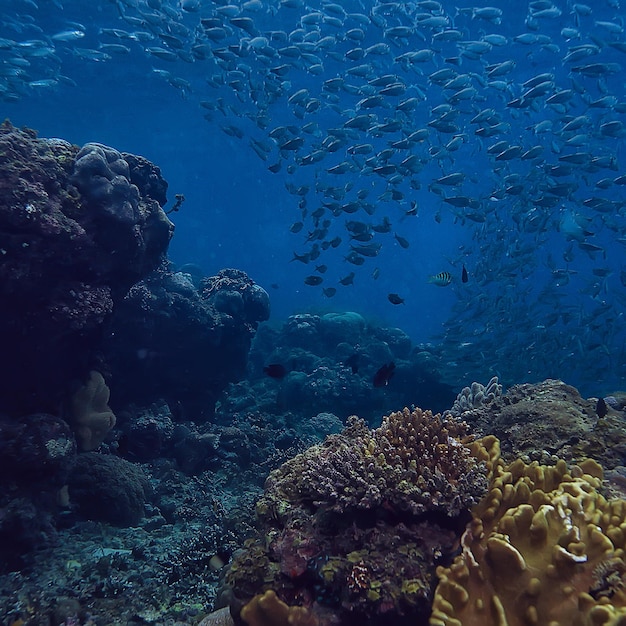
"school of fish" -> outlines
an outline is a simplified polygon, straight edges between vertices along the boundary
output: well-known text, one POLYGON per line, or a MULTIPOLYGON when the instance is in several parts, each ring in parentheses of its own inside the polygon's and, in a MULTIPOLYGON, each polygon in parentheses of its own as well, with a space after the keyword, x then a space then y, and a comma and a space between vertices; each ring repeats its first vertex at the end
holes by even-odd
MULTIPOLYGON (((417 256, 410 237, 422 220, 460 224, 469 234, 455 259, 441 259, 441 269, 423 281, 454 290, 459 300, 433 348, 441 371, 453 380, 487 380, 495 372, 506 382, 569 374, 571 383, 584 387, 591 377, 616 387, 625 380, 626 227, 624 154, 626 95, 623 76, 626 59, 626 17, 617 0, 595 0, 587 4, 565 0, 495 1, 491 5, 423 0, 408 2, 297 0, 109 0, 94 22, 72 21, 72 2, 60 0, 15 0, 11 9, 0 8, 0 99, 17 101, 39 91, 76 83, 64 69, 68 63, 124 63, 138 54, 152 62, 152 77, 177 88, 207 121, 254 152, 273 174, 281 176, 294 200, 294 218, 289 228, 298 243, 292 261, 306 265, 304 283, 330 298, 364 276, 376 279, 381 269, 373 266, 384 249, 417 256), (44 30, 38 17, 45 5, 47 13, 57 11, 59 30, 44 30), (326 273, 339 251, 344 256, 340 266, 326 273)), ((409 293, 389 294, 390 303, 411 305, 409 293)))

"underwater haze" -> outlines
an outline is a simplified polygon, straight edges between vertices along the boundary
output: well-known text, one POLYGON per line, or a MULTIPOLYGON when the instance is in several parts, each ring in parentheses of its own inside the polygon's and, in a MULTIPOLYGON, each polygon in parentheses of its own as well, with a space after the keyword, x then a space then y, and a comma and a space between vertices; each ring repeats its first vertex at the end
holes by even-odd
POLYGON ((169 215, 177 228, 168 253, 177 268, 194 263, 207 276, 227 266, 242 269, 269 292, 275 322, 297 312, 354 310, 385 325, 401 327, 416 342, 429 342, 445 364, 443 375, 454 387, 496 375, 506 384, 560 377, 586 394, 600 396, 625 387, 626 213, 624 160, 626 39, 623 9, 617 0, 595 0, 587 4, 558 0, 470 2, 413 2, 262 0, 0 0, 0 97, 2 117, 37 130, 42 137, 59 137, 80 145, 92 141, 144 156, 159 166, 169 185, 167 211, 183 196, 179 209, 169 215))

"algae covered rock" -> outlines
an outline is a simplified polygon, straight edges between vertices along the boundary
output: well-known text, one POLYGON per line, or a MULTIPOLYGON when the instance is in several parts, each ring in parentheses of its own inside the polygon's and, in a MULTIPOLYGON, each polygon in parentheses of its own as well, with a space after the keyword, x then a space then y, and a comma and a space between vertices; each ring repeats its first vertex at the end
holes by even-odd
MULTIPOLYGON (((0 127, 0 298, 3 304, 0 314, 0 342, 6 367, 0 381, 0 410, 12 415, 21 415, 36 411, 53 412, 71 381, 86 376, 102 335, 105 323, 130 286, 162 261, 174 228, 162 209, 165 199, 155 182, 134 171, 140 161, 100 144, 88 144, 83 150, 63 140, 38 138, 34 131, 15 128, 6 121, 0 127)), ((162 180, 161 192, 165 185, 157 166, 151 165, 152 179, 162 180)))

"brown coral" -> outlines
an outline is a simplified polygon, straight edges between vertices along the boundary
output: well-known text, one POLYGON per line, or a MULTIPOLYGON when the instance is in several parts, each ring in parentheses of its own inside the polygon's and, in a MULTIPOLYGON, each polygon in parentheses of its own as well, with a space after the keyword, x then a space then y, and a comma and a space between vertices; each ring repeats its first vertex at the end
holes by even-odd
POLYGON ((90 451, 96 449, 103 441, 107 434, 116 422, 115 416, 108 404, 110 393, 101 373, 91 370, 88 381, 74 393, 70 402, 70 415, 69 420, 74 430, 79 450, 84 451, 90 451))
POLYGON ((486 489, 485 469, 472 454, 468 445, 471 441, 465 423, 417 408, 412 411, 406 408, 384 417, 380 427, 370 432, 364 421, 354 417, 348 419, 348 426, 341 434, 329 436, 323 445, 314 447, 288 462, 269 476, 265 495, 259 504, 261 510, 272 509, 280 515, 282 501, 322 503, 334 512, 370 510, 383 505, 394 512, 409 512, 414 515, 436 510, 453 516, 477 502, 486 489))
POLYGON ((329 436, 323 445, 314 446, 271 473, 256 509, 265 534, 252 542, 233 561, 227 577, 237 605, 268 589, 273 589, 284 603, 306 607, 323 626, 336 623, 371 624, 425 622, 430 611, 436 562, 453 552, 469 517, 469 508, 481 498, 487 487, 487 472, 498 452, 495 438, 486 439, 486 445, 467 436, 465 423, 418 409, 405 409, 385 417, 380 427, 371 431, 363 421, 353 416, 342 434, 329 436))
POLYGON ((584 626, 626 623, 626 606, 624 550, 626 546, 626 501, 617 499, 607 501, 599 492, 602 474, 601 466, 590 460, 569 470, 563 460, 551 467, 523 463, 519 460, 507 466, 500 462, 495 466, 489 493, 474 510, 474 518, 462 539, 462 552, 448 568, 438 567, 439 584, 436 591, 430 623, 434 626, 502 626, 526 626, 537 624, 584 626))
POLYGON ((242 609, 241 614, 242 619, 250 626, 317 626, 318 622, 316 618, 305 608, 301 607, 290 607, 279 599, 273 590, 269 590, 264 593, 256 596, 242 609))

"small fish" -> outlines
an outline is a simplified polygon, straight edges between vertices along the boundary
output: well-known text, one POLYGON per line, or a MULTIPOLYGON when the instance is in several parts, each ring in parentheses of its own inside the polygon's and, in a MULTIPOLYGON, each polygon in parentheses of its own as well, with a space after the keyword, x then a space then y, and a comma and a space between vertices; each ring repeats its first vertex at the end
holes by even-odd
POLYGON ((308 275, 304 280, 305 285, 314 286, 320 285, 323 281, 323 278, 319 276, 315 275, 308 275))
POLYGON ((462 268, 462 275, 461 280, 462 278, 462 283, 467 283, 469 279, 467 270, 466 269, 465 265, 463 265, 462 268))
POLYGON ((448 271, 444 271, 429 277, 428 282, 437 286, 445 287, 451 284, 452 280, 452 276, 448 271))
POLYGON ((395 232, 394 237, 398 243, 402 248, 407 249, 410 245, 409 241, 405 238, 396 233, 395 232))
POLYGON ((405 213, 406 216, 417 216, 418 212, 418 206, 416 201, 411 201, 411 204, 410 209, 406 210, 405 213))
POLYGON ((277 379, 281 379, 285 377, 288 372, 285 366, 279 363, 273 363, 263 367, 263 372, 269 377, 277 379))
POLYGON ((384 365, 378 369, 373 378, 373 387, 378 388, 384 387, 388 385, 390 380, 394 374, 396 367, 394 361, 384 365))
POLYGON ((351 272, 346 276, 344 277, 339 280, 340 283, 345 286, 353 284, 355 275, 355 272, 351 272))
POLYGON ((597 400, 596 409, 596 414, 597 414, 599 418, 604 418, 608 413, 608 407, 606 402, 604 398, 600 398, 597 400))
POLYGON ((395 293, 389 293, 387 297, 390 302, 395 305, 403 304, 405 301, 402 297, 395 293))
POLYGON ((74 30, 67 30, 59 32, 51 36, 52 40, 60 42, 73 42, 83 38, 85 36, 85 32, 82 30, 76 29, 74 30))
POLYGON ((329 287, 327 288, 323 288, 322 291, 324 295, 328 298, 329 298, 333 297, 336 293, 337 289, 333 287, 329 287))
POLYGON ((358 353, 354 353, 344 361, 344 365, 349 366, 353 374, 357 374, 359 370, 359 363, 360 357, 358 353))

